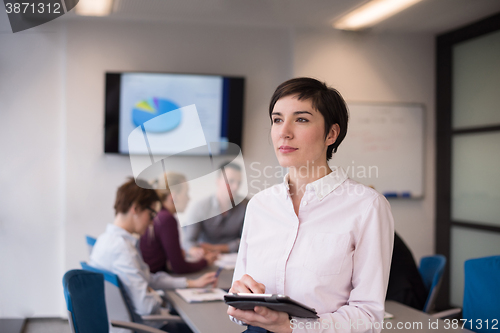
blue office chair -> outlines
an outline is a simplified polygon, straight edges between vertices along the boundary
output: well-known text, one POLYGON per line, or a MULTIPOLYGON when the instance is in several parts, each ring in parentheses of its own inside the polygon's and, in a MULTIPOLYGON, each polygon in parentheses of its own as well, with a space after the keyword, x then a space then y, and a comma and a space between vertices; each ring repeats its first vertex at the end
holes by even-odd
POLYGON ((94 246, 96 242, 96 238, 87 235, 85 236, 86 240, 86 243, 88 247, 89 255, 90 255, 94 246))
POLYGON ((423 312, 430 313, 434 310, 435 302, 441 283, 443 273, 446 262, 446 258, 442 255, 437 254, 432 256, 422 257, 420 261, 419 272, 422 278, 424 284, 428 292, 428 296, 424 306, 423 312))
POLYGON ((105 295, 107 311, 108 315, 111 320, 115 320, 138 323, 157 328, 162 327, 168 323, 183 323, 182 319, 178 316, 167 314, 149 315, 141 316, 135 312, 133 305, 124 288, 118 276, 111 272, 93 267, 89 265, 85 262, 81 262, 82 269, 88 271, 98 273, 104 276, 105 295))
POLYGON ((491 256, 487 257, 467 260, 464 264, 465 274, 465 283, 463 304, 462 317, 467 321, 465 327, 466 328, 476 332, 498 332, 498 329, 491 328, 495 325, 495 318, 497 325, 494 327, 499 327, 500 323, 498 322, 500 313, 500 256, 491 256))
POLYGON ((68 311, 68 315, 71 331, 74 333, 106 333, 110 332, 110 324, 114 327, 124 328, 138 332, 165 333, 165 332, 148 326, 135 323, 117 321, 113 320, 109 323, 107 313, 104 292, 104 278, 102 274, 92 272, 83 270, 70 270, 63 276, 63 287, 68 311))

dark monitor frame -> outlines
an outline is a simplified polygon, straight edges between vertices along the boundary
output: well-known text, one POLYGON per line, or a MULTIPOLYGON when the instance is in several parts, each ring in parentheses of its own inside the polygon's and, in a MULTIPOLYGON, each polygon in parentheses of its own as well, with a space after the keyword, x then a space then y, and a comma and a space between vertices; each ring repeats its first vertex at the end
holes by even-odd
POLYGON ((228 141, 237 145, 241 148, 242 144, 244 105, 245 78, 240 76, 229 76, 217 74, 176 73, 171 72, 125 71, 127 72, 105 72, 105 112, 104 135, 104 152, 107 154, 118 154, 127 155, 119 151, 119 131, 120 109, 121 75, 129 73, 171 74, 180 75, 222 76, 224 80, 223 95, 224 93, 223 105, 222 130, 228 139, 228 141))

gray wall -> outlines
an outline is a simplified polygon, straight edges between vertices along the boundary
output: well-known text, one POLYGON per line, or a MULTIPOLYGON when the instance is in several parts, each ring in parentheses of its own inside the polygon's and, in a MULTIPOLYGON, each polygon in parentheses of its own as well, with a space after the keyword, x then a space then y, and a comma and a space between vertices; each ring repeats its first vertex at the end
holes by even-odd
POLYGON ((56 28, 45 28, 31 33, 13 34, 0 18, 0 97, 0 166, 0 316, 24 315, 52 315, 60 312, 62 289, 62 256, 65 250, 62 244, 64 224, 63 214, 64 210, 63 186, 64 182, 63 151, 63 103, 64 37, 56 28))

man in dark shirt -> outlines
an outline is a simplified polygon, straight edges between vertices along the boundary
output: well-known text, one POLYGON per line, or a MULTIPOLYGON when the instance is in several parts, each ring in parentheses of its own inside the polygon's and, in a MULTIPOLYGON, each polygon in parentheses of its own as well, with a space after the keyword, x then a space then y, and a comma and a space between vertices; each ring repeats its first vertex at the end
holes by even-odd
POLYGON ((188 225, 183 227, 184 243, 184 249, 194 258, 200 257, 204 253, 212 251, 223 253, 233 253, 238 251, 245 213, 248 200, 240 197, 236 195, 241 184, 242 179, 241 168, 239 165, 232 163, 225 163, 220 166, 225 168, 225 175, 219 174, 216 181, 216 193, 198 202, 193 209, 188 212, 186 219, 188 225), (235 207, 230 208, 233 201, 237 204, 235 207), (214 216, 207 219, 206 216, 214 216), (228 193, 231 200, 228 200, 228 193))
POLYGON ((428 292, 425 287, 411 252, 402 239, 395 232, 394 242, 394 246, 390 271, 389 281, 386 299, 389 300, 393 300, 419 310, 423 310, 427 298, 428 292))

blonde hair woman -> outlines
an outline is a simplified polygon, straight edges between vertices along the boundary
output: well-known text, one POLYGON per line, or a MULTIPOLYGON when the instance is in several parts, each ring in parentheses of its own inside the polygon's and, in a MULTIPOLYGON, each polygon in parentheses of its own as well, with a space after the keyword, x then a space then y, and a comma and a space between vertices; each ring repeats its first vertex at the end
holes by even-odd
POLYGON ((141 237, 140 244, 141 251, 145 262, 149 265, 151 272, 165 271, 179 274, 196 272, 211 264, 215 261, 217 254, 213 252, 206 253, 203 258, 196 262, 187 262, 181 248, 177 221, 173 214, 184 211, 189 201, 188 188, 185 176, 179 173, 171 172, 163 175, 172 184, 183 184, 172 188, 167 184, 166 189, 156 190, 161 201, 162 207, 155 219, 153 224, 153 228, 148 229, 145 234, 141 237))

